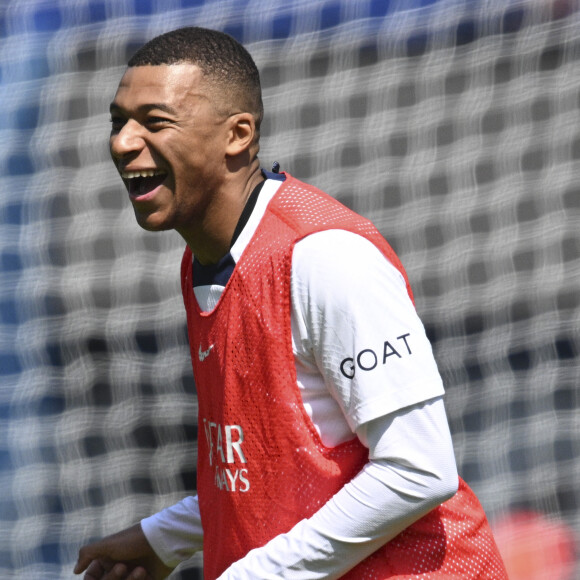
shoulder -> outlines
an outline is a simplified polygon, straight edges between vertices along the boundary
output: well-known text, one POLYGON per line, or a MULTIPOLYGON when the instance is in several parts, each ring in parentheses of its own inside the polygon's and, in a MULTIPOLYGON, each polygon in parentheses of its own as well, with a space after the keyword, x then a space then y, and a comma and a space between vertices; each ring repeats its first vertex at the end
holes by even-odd
POLYGON ((368 284, 387 284, 406 292, 406 283, 403 275, 373 242, 361 235, 350 231, 339 229, 332 229, 311 234, 297 242, 294 249, 292 261, 292 274, 295 279, 307 283, 322 281, 328 284, 339 283, 341 287, 360 288, 368 288, 368 284))

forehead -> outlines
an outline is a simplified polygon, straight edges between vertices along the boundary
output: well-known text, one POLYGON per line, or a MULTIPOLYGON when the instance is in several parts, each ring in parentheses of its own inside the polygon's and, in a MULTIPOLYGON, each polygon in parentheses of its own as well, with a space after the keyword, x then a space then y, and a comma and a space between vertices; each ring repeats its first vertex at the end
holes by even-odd
POLYGON ((209 99, 208 90, 201 71, 196 65, 189 63, 171 65, 145 66, 131 67, 127 69, 120 82, 113 101, 112 106, 127 109, 158 103, 173 106, 184 105, 200 99, 209 99))

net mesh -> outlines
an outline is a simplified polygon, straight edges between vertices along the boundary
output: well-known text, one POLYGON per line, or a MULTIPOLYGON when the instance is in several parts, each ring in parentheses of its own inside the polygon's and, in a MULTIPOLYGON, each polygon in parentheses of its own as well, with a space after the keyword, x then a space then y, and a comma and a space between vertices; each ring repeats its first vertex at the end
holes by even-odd
MULTIPOLYGON (((183 243, 175 233, 150 234, 139 229, 108 156, 108 107, 129 55, 150 37, 188 23, 227 31, 247 45, 262 73, 266 111, 261 158, 266 169, 277 159, 284 170, 321 188, 375 222, 405 264, 447 388, 447 404, 460 473, 475 490, 493 522, 515 510, 536 510, 580 533, 580 407, 578 358, 580 345, 580 187, 577 180, 580 155, 580 19, 575 0, 417 0, 297 1, 292 2, 173 0, 6 0, 0 4, 0 185, 0 379, 0 576, 15 578, 69 578, 79 545, 133 523, 195 490, 196 404, 178 276, 183 243)), ((201 578, 199 558, 186 565, 183 578, 201 578)))

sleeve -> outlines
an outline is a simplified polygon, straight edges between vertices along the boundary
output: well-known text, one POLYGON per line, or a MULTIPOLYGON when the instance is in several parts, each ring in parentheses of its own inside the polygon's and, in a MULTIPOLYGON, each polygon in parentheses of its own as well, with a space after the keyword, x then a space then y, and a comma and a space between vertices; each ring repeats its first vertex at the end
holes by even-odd
POLYGON ((176 504, 161 511, 141 521, 141 527, 150 545, 162 561, 168 566, 172 568, 191 557, 198 551, 202 549, 203 541, 203 533, 197 496, 189 496, 176 504))
POLYGON ((369 240, 356 234, 341 230, 331 230, 310 235, 296 244, 292 264, 293 333, 297 357, 307 366, 315 367, 321 374, 329 392, 339 405, 352 431, 376 418, 444 394, 444 388, 422 323, 408 294, 403 276, 369 240))

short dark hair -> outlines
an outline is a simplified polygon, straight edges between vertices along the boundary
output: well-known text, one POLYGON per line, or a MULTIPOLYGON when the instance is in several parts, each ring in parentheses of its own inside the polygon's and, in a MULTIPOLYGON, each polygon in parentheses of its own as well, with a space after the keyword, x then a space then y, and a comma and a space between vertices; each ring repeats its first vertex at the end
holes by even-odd
POLYGON ((254 115, 258 129, 263 116, 263 107, 259 72, 253 59, 249 53, 239 42, 229 35, 219 31, 198 27, 184 27, 163 34, 152 39, 139 49, 128 61, 128 67, 167 65, 189 63, 197 65, 208 80, 215 84, 237 104, 244 107, 254 115))

